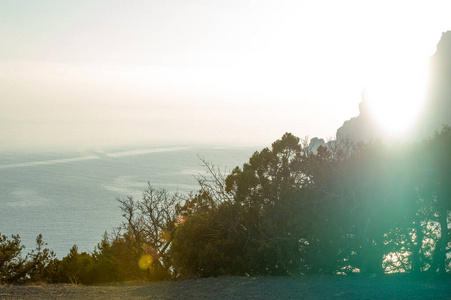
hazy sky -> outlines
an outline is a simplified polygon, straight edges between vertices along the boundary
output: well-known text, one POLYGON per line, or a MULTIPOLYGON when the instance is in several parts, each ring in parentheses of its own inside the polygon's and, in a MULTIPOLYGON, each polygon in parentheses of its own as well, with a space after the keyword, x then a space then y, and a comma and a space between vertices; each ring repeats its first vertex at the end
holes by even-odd
MULTIPOLYGON (((374 111, 386 111, 388 107, 405 107, 404 103, 396 104, 388 95, 405 95, 406 86, 420 87, 425 75, 427 60, 434 52, 442 31, 451 30, 451 1, 317 1, 230 1, 199 0, 123 1, 1 0, 0 8, 0 149, 19 149, 31 147, 51 147, 56 149, 69 147, 88 148, 110 144, 142 142, 178 144, 188 142, 196 142, 268 145, 287 131, 301 137, 332 137, 345 120, 357 115, 362 88, 369 90, 374 111)), ((420 103, 415 98, 418 93, 411 93, 409 103, 420 103)))

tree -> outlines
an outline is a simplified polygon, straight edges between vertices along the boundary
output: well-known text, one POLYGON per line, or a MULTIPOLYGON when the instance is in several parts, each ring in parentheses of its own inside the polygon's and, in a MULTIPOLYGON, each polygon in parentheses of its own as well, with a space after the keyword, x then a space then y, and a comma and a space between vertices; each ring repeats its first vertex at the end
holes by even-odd
POLYGON ((122 257, 127 257, 130 264, 129 276, 140 276, 143 269, 148 279, 158 280, 170 278, 172 262, 170 256, 168 256, 167 251, 173 239, 174 233, 184 221, 185 217, 182 213, 187 207, 183 207, 178 203, 183 199, 177 194, 170 195, 165 189, 157 190, 150 186, 143 192, 143 198, 139 201, 134 200, 131 196, 125 199, 118 199, 125 220, 119 228, 113 242, 113 246, 122 248, 122 257))
POLYGON ((26 248, 21 244, 20 235, 12 235, 10 240, 6 235, 0 235, 0 283, 4 282, 8 283, 21 282, 26 282, 49 281, 52 273, 51 267, 55 256, 53 252, 46 248, 42 248, 48 244, 43 242, 41 233, 39 234, 36 240, 37 244, 36 249, 24 256, 21 251, 26 248))
POLYGON ((58 266, 57 274, 58 282, 69 282, 73 284, 91 284, 95 282, 93 276, 94 263, 93 259, 91 255, 85 252, 79 253, 78 248, 75 244, 70 250, 69 254, 61 260, 58 266))
POLYGON ((451 128, 448 126, 444 126, 441 132, 436 132, 433 138, 426 140, 422 143, 423 150, 420 162, 422 162, 421 167, 424 171, 423 188, 423 196, 427 202, 433 206, 433 213, 430 219, 437 224, 438 232, 432 261, 429 269, 432 273, 438 271, 442 276, 450 267, 448 256, 451 246, 449 227, 451 204, 451 159, 449 153, 449 149, 451 149, 451 128))
POLYGON ((236 219, 233 231, 245 240, 246 256, 250 258, 249 268, 256 274, 298 274, 301 263, 300 252, 300 240, 305 238, 306 233, 305 229, 306 219, 302 209, 305 198, 304 188, 307 183, 303 169, 304 157, 306 153, 302 151, 300 139, 287 132, 281 139, 273 143, 271 149, 266 148, 259 152, 255 152, 249 160, 242 168, 235 168, 225 181, 225 192, 234 200, 229 207, 233 210, 236 219))
POLYGON ((28 255, 29 260, 27 262, 28 275, 31 282, 39 282, 41 281, 50 282, 54 273, 54 266, 55 256, 54 252, 44 247, 48 245, 43 241, 41 233, 36 237, 36 248, 30 253, 28 255))
POLYGON ((1 235, 0 242, 0 282, 15 282, 24 279, 26 275, 27 271, 25 264, 27 260, 22 257, 22 251, 25 247, 21 245, 20 236, 18 235, 12 235, 10 240, 6 235, 1 235))

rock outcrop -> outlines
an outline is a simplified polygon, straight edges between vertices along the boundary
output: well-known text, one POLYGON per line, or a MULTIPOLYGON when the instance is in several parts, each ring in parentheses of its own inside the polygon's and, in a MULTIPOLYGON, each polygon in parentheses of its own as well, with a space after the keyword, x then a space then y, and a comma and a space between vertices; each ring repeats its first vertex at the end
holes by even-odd
POLYGON ((308 147, 310 151, 311 151, 315 154, 317 153, 317 149, 321 146, 327 147, 327 144, 324 139, 315 137, 310 140, 310 143, 308 147))
POLYGON ((359 116, 351 118, 350 120, 345 121, 341 127, 337 130, 336 137, 337 141, 345 139, 350 139, 356 142, 362 141, 367 142, 375 138, 380 137, 380 132, 371 116, 368 108, 368 104, 365 98, 365 93, 363 90, 362 95, 362 101, 359 105, 359 109, 360 113, 359 116))

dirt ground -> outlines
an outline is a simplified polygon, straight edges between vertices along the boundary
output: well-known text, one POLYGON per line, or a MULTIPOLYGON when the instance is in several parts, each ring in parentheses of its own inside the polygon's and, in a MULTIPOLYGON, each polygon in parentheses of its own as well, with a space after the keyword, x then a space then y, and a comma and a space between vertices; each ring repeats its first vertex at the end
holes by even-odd
POLYGON ((388 276, 380 278, 333 276, 307 276, 305 277, 224 277, 168 282, 154 282, 101 285, 89 286, 65 284, 15 285, 0 285, 0 299, 451 299, 451 278, 441 280, 402 278, 388 276))

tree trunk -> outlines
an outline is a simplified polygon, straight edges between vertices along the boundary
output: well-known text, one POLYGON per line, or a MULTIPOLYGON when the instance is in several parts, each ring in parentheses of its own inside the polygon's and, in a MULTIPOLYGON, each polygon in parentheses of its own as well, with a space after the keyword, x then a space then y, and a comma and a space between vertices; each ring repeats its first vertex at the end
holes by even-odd
POLYGON ((448 242, 448 227, 447 216, 448 214, 446 209, 445 209, 440 212, 439 219, 441 233, 441 237, 440 238, 437 242, 436 249, 436 255, 433 260, 437 259, 437 264, 439 275, 445 275, 446 271, 446 249, 448 242))
POLYGON ((411 266, 411 272, 416 275, 420 275, 421 271, 421 266, 422 268, 420 257, 421 257, 422 245, 423 245, 424 233, 422 228, 420 219, 418 218, 415 222, 415 233, 416 235, 415 242, 412 247, 411 266))
POLYGON ((437 241, 435 251, 434 260, 432 266, 433 267, 432 272, 438 270, 438 275, 444 275, 446 272, 446 249, 448 242, 448 223, 447 219, 448 215, 447 204, 449 198, 446 192, 446 187, 440 185, 439 190, 437 197, 437 201, 438 221, 440 225, 440 237, 437 241))

